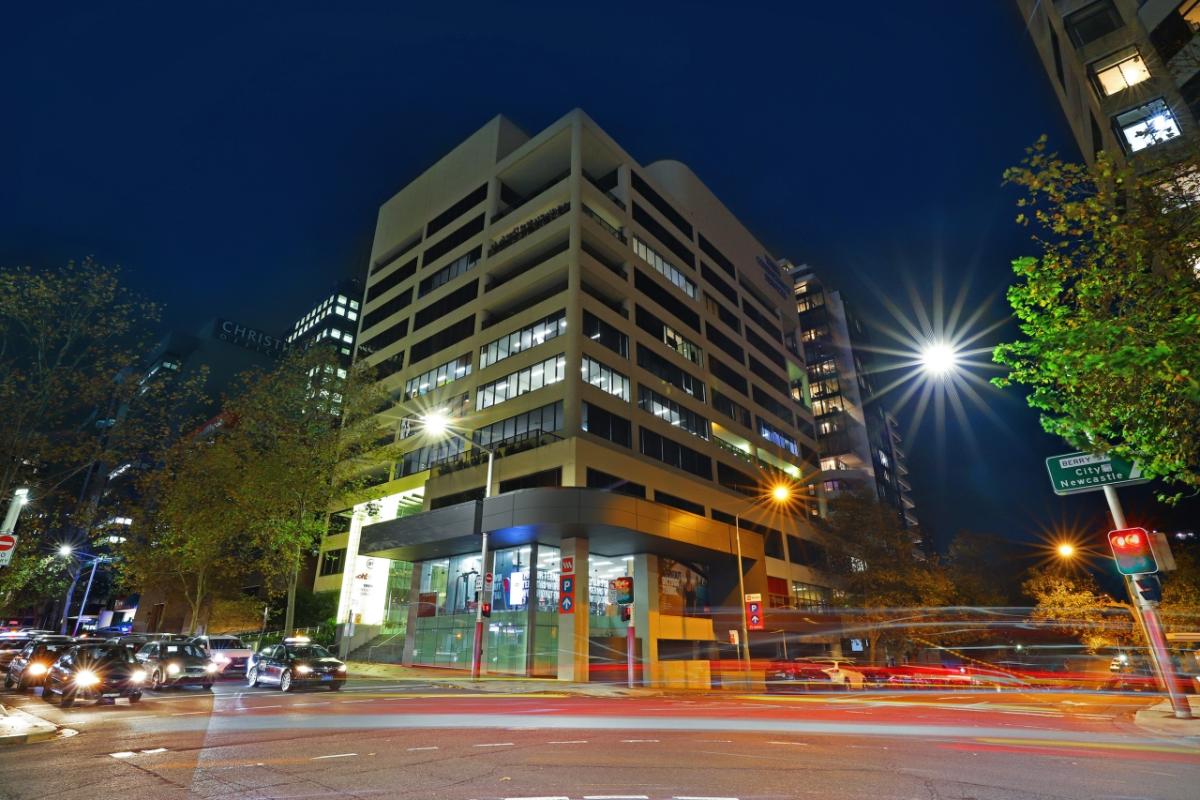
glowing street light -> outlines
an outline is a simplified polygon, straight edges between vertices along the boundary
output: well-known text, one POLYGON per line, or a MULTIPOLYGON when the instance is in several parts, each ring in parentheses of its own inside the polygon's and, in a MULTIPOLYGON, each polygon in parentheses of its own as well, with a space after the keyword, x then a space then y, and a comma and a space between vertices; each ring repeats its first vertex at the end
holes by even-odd
MULTIPOLYGON (((742 630, 741 641, 742 657, 748 670, 750 663, 750 657, 748 639, 748 620, 746 604, 746 597, 740 533, 740 514, 735 514, 735 531, 738 571, 739 589, 741 596, 741 604, 742 630)), ((781 483, 773 486, 767 496, 774 502, 781 505, 788 502, 792 496, 792 488, 786 484, 781 483)))
POLYGON ((951 345, 944 342, 934 342, 925 346, 920 353, 920 361, 922 369, 928 374, 939 376, 954 372, 958 366, 958 354, 951 345))
POLYGON ((772 499, 780 503, 788 501, 791 496, 791 488, 783 484, 779 484, 772 488, 772 499))
POLYGON ((58 555, 64 557, 68 557, 72 555, 73 549, 71 545, 67 544, 63 544, 58 547, 58 555))
POLYGON ((422 427, 426 433, 434 437, 443 437, 449 430, 450 426, 448 416, 441 412, 432 412, 421 417, 421 423, 422 427))
POLYGON ((1066 542, 1057 545, 1056 552, 1058 556, 1064 559, 1071 559, 1076 555, 1077 549, 1073 544, 1066 542))

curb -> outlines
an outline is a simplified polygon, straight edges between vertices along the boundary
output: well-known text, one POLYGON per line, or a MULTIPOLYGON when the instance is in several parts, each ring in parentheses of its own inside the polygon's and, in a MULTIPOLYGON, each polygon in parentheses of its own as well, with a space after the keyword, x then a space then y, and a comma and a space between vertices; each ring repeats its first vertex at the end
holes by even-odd
POLYGON ((531 678, 520 676, 504 676, 486 677, 478 682, 465 679, 455 671, 447 670, 434 674, 424 671, 414 671, 410 668, 376 665, 360 662, 349 662, 349 678, 397 680, 436 684, 446 689, 490 693, 516 692, 532 694, 536 693, 563 694, 598 697, 657 696, 662 691, 643 687, 630 688, 607 684, 561 682, 553 678, 531 678))
POLYGON ((49 740, 55 737, 58 731, 56 726, 32 714, 0 705, 0 746, 7 745, 18 745, 49 740))
POLYGON ((1175 718, 1169 701, 1165 700, 1138 710, 1134 716, 1134 724, 1145 732, 1160 736, 1195 738, 1200 742, 1200 704, 1195 696, 1188 696, 1195 719, 1185 720, 1175 718))

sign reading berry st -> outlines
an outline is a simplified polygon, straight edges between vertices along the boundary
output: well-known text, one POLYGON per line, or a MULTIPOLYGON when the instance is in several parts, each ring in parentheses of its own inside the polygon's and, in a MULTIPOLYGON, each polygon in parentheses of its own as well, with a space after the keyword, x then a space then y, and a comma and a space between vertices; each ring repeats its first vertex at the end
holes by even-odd
POLYGON ((1106 455, 1099 455, 1077 452, 1047 458, 1046 463, 1054 492, 1060 496, 1098 490, 1107 485, 1128 485, 1146 483, 1149 479, 1142 476, 1141 468, 1136 462, 1132 463, 1106 455))

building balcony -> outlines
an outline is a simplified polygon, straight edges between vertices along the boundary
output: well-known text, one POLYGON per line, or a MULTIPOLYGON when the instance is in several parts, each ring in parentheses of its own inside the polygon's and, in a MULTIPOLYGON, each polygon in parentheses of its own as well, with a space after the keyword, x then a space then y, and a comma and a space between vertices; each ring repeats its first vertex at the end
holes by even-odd
POLYGON ((548 210, 532 218, 510 230, 492 242, 489 248, 488 256, 493 256, 539 230, 570 211, 570 203, 566 202, 548 210))
MULTIPOLYGON (((532 430, 489 444, 497 459, 527 451, 564 440, 560 434, 548 431, 532 430)), ((430 464, 430 468, 435 470, 439 477, 461 470, 487 463, 487 451, 477 447, 473 447, 460 453, 451 455, 430 464)))

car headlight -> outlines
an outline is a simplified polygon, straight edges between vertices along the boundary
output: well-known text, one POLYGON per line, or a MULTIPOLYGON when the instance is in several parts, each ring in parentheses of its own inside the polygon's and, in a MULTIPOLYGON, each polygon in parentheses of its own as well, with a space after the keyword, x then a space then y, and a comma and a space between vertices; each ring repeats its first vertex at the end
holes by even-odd
POLYGON ((76 674, 74 682, 77 686, 84 687, 89 687, 97 685, 100 681, 99 675, 90 670, 81 670, 76 674))
POLYGON ((305 665, 300 665, 296 667, 296 672, 300 674, 308 674, 312 672, 312 667, 305 665))
POLYGON ((145 681, 147 676, 144 670, 139 669, 133 671, 130 675, 130 681, 139 683, 145 681))
POLYGON ((176 663, 168 664, 167 669, 168 674, 173 675, 178 674, 181 670, 180 666, 176 663))
POLYGON ((40 663, 33 663, 28 666, 28 671, 31 675, 36 676, 44 675, 48 670, 47 665, 40 663))
POLYGON ((205 672, 210 673, 216 673, 219 669, 219 664, 211 662, 205 665, 205 672))
POLYGON ((212 659, 215 663, 219 664, 223 664, 229 662, 230 660, 228 657, 222 654, 215 654, 212 659))
POLYGON ((340 664, 337 669, 340 672, 346 672, 347 670, 347 665, 343 664, 340 664))

